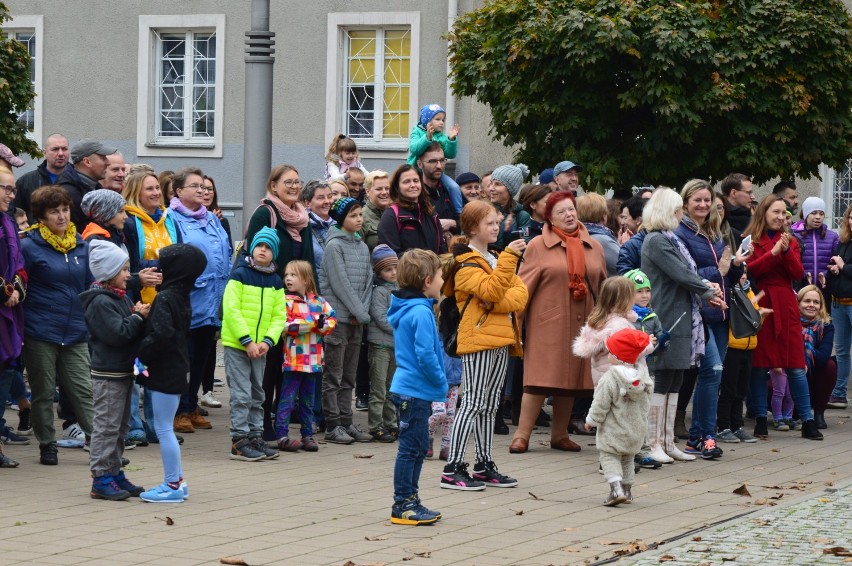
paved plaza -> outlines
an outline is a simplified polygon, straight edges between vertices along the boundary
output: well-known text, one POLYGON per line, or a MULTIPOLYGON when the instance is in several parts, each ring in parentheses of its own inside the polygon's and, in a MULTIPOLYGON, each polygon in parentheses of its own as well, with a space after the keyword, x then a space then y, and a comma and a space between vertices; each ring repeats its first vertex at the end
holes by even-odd
MULTIPOLYGON (((184 504, 147 504, 135 499, 120 503, 90 499, 87 454, 79 449, 60 449, 60 466, 39 466, 37 445, 4 447, 7 453, 21 463, 20 468, 0 470, 0 555, 3 564, 74 564, 116 566, 128 564, 213 565, 225 557, 239 557, 248 565, 370 565, 385 564, 538 565, 589 564, 620 558, 619 564, 723 564, 734 558, 736 564, 838 564, 849 560, 852 465, 852 411, 827 411, 828 428, 823 443, 800 439, 799 432, 772 433, 769 440, 753 444, 725 444, 722 460, 672 464, 657 470, 644 470, 637 476, 634 503, 609 509, 601 505, 608 489, 598 469, 593 437, 574 437, 584 448, 578 455, 550 450, 548 430, 535 431, 527 455, 508 454, 509 436, 496 436, 495 457, 501 471, 520 479, 518 488, 465 493, 438 488, 442 461, 426 461, 421 479, 420 496, 429 507, 442 511, 444 518, 434 526, 408 527, 389 524, 395 444, 320 445, 319 453, 282 454, 278 460, 250 463, 229 460, 228 407, 209 411, 214 428, 186 435, 182 458, 191 496, 184 504), (743 484, 750 495, 732 493, 743 484)), ((163 481, 158 449, 155 445, 129 450, 127 475, 147 488, 163 481)), ((217 394, 226 402, 227 389, 217 388, 217 394)), ((367 413, 356 413, 362 425, 367 413)))

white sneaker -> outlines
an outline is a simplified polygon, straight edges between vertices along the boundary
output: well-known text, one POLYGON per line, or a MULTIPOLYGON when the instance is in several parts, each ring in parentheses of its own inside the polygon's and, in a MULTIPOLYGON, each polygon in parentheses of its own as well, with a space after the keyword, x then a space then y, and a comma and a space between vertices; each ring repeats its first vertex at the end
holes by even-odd
POLYGON ((218 408, 222 407, 222 404, 215 396, 212 390, 202 395, 200 399, 200 405, 209 407, 214 408, 218 408))
POLYGON ((63 429, 63 438, 70 440, 85 441, 85 434, 84 432, 77 423, 75 423, 63 429))

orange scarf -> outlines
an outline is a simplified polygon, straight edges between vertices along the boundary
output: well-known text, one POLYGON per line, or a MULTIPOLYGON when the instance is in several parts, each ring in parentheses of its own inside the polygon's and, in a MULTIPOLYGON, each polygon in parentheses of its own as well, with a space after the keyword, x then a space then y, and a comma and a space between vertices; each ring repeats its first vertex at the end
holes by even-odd
POLYGON ((565 244, 569 277, 569 288, 575 301, 584 301, 587 291, 587 287, 585 283, 586 271, 585 258, 583 245, 579 237, 581 230, 579 227, 574 231, 570 233, 564 231, 552 225, 549 227, 562 241, 565 244))

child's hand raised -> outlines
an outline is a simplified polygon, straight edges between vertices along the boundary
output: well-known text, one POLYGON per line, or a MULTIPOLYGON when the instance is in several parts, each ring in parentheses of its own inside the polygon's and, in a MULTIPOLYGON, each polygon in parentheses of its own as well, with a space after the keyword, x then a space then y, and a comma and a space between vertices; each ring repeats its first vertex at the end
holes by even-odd
POLYGON ((435 129, 431 122, 427 124, 426 131, 426 135, 427 139, 431 141, 432 140, 435 129))
POLYGON ((460 132, 460 125, 458 124, 453 124, 450 128, 448 132, 448 138, 451 140, 455 140, 455 139, 458 135, 460 132))

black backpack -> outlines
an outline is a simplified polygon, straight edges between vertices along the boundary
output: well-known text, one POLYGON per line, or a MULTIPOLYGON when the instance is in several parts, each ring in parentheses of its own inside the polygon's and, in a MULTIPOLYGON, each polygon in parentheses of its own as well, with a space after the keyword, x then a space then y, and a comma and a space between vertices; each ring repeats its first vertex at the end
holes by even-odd
MULTIPOLYGON (((453 295, 443 298, 439 305, 439 315, 438 328, 443 340, 443 346, 447 355, 451 357, 458 358, 457 349, 457 334, 460 321, 469 303, 473 299, 474 295, 469 295, 464 304, 460 313, 458 307, 454 292, 453 295)), ((482 267, 476 263, 457 263, 451 269, 448 278, 454 280, 455 274, 459 268, 468 266, 473 267, 482 267)))

